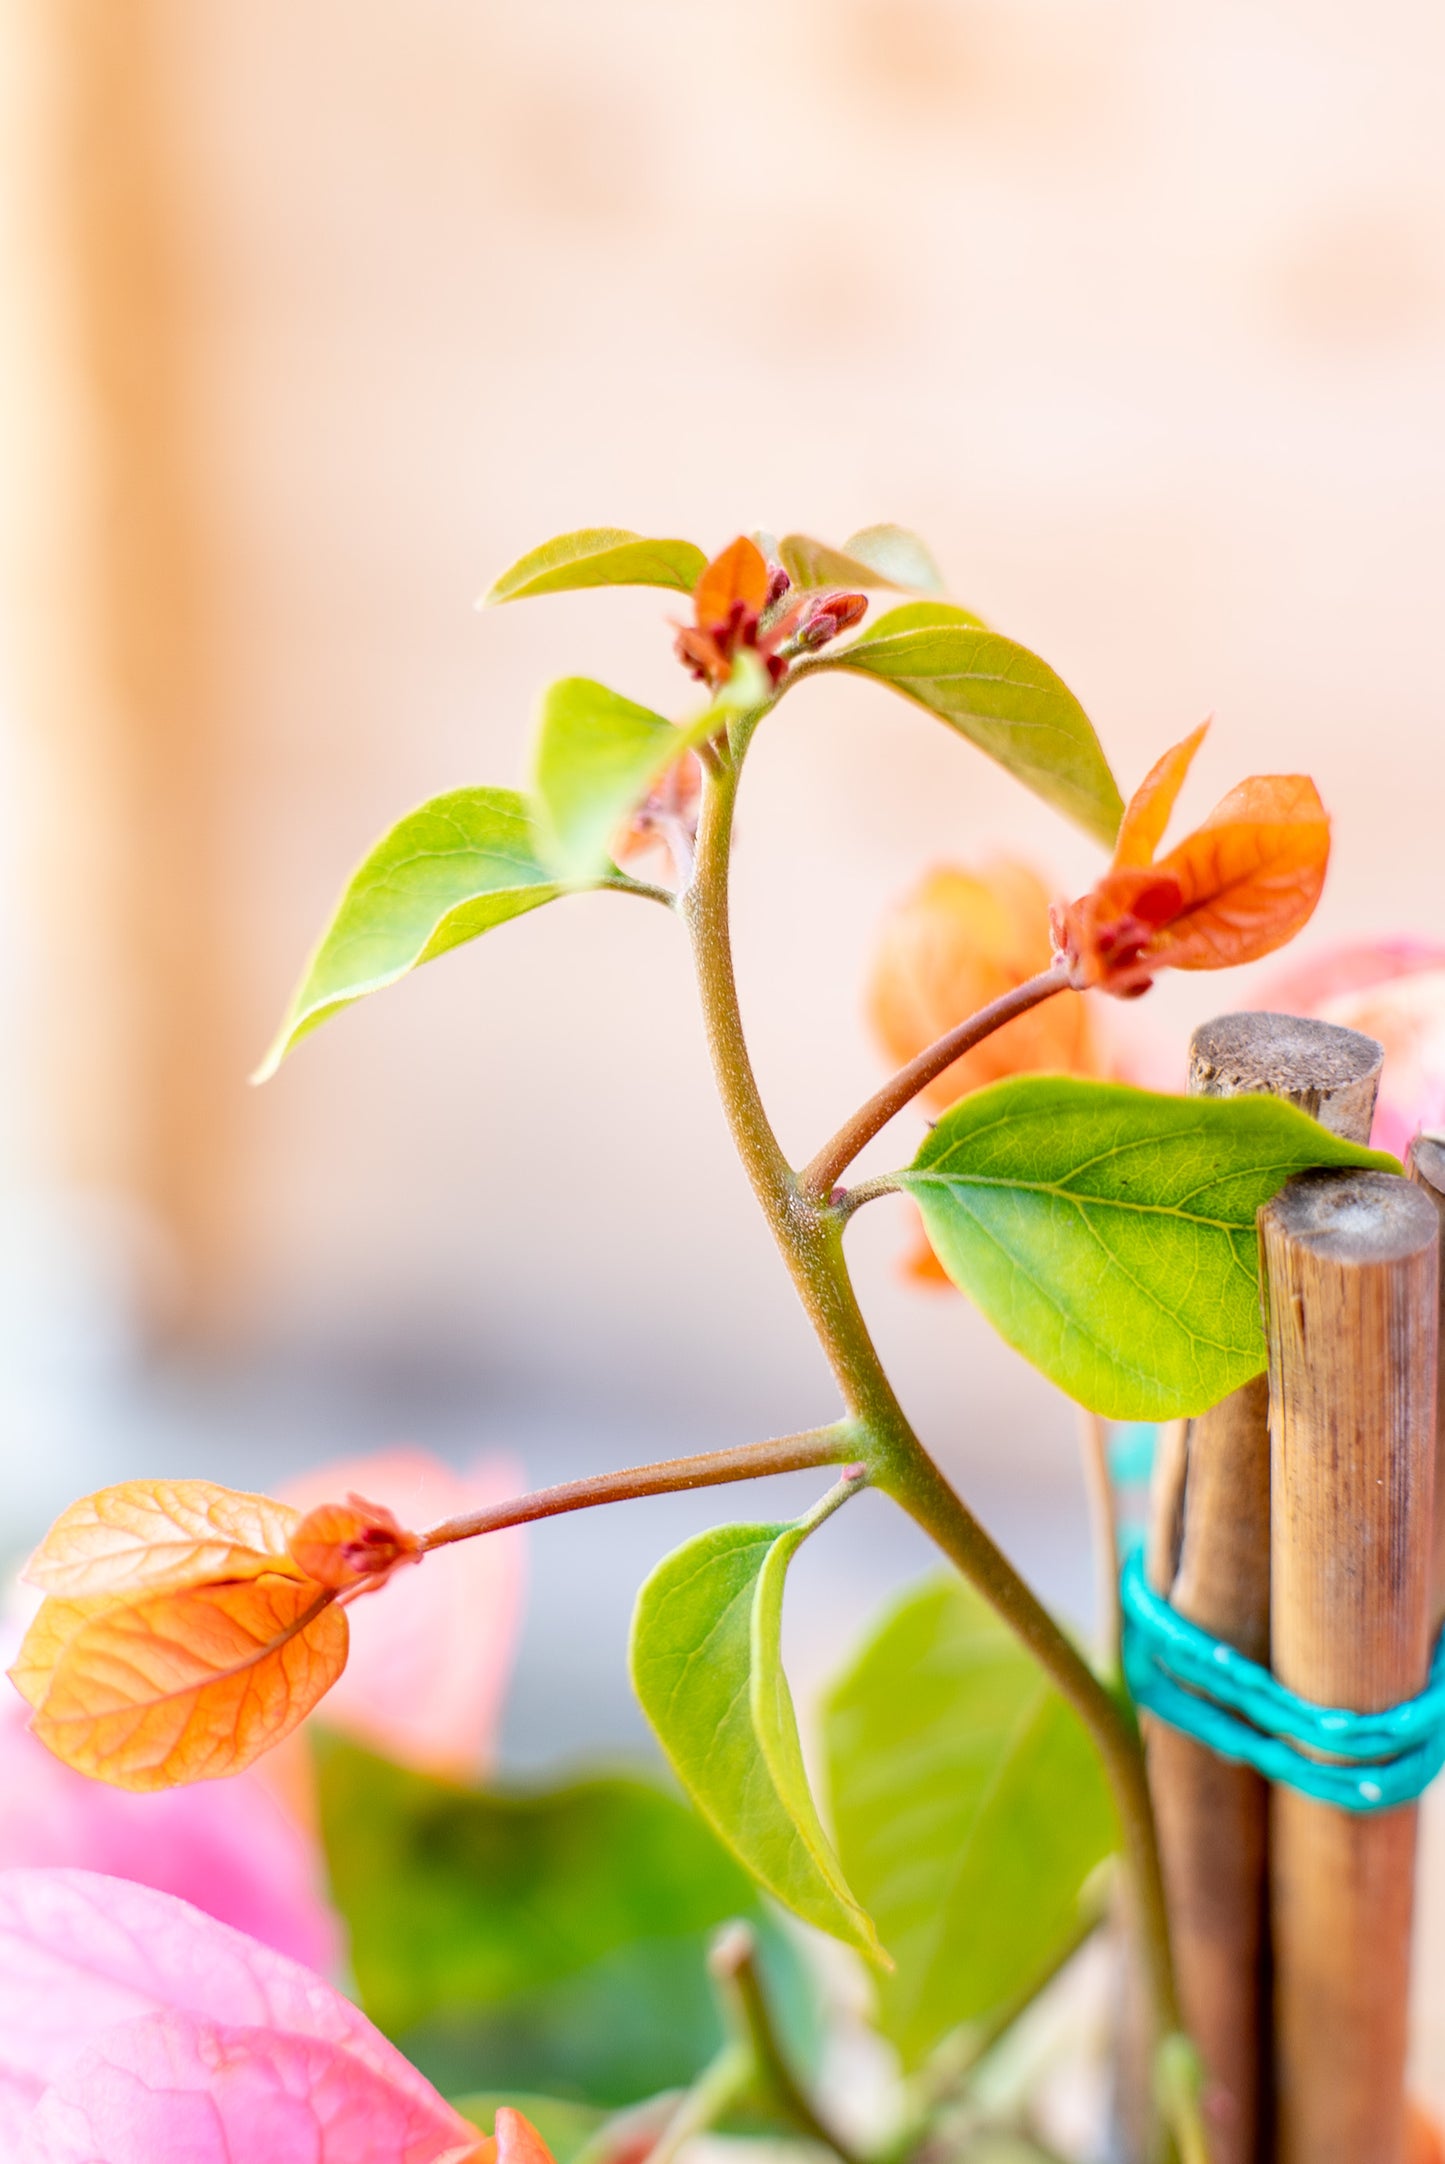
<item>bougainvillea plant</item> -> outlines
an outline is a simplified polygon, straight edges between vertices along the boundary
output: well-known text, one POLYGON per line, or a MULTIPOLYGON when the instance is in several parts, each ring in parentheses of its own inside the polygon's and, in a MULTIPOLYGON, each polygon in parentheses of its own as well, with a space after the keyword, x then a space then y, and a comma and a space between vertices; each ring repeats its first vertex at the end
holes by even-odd
MULTIPOLYGON (((411 812, 365 857, 311 958, 262 1076, 340 1009, 523 913, 593 888, 667 910, 690 942, 707 1043, 731 1137, 834 1377, 839 1402, 809 1431, 592 1477, 414 1529, 356 1494, 307 1511, 195 1481, 132 1483, 81 1500, 53 1526, 27 1571, 44 1597, 12 1673, 50 1750, 95 1778, 142 1791, 237 1772, 302 1723, 345 1668, 350 1604, 425 1569, 437 1549, 528 1521, 644 1496, 815 1468, 833 1479, 801 1518, 717 1526, 663 1560, 639 1592, 630 1643, 633 1685, 669 1763, 719 1847, 709 1867, 732 1907, 763 1895, 859 1955, 872 1974, 874 2019, 914 2081, 889 2157, 922 2155, 951 2108, 959 2156, 985 2121, 957 2116, 970 2074, 1098 1921, 1100 1871, 1116 1853, 1145 1981, 1165 2136, 1190 2160, 1205 2154, 1194 2061, 1182 2033, 1138 1726, 1116 1674, 1093 1664, 990 1538, 914 1432, 856 1299, 844 1248, 849 1220, 880 1196, 912 1196, 939 1264, 1007 1340, 1083 1407, 1110 1420, 1152 1421, 1202 1412, 1264 1367, 1254 1226, 1258 1209, 1302 1168, 1394 1163, 1342 1142, 1282 1102, 1161 1096, 1100 1078, 1092 1055, 1057 1052, 1064 1073, 991 1070, 979 1048, 1017 1019, 1059 1001, 1071 1044, 1091 1042, 1081 995, 1136 999, 1162 969, 1222 969, 1276 950, 1311 916, 1327 869, 1329 823, 1310 780, 1255 776, 1170 849, 1164 833, 1202 729, 1164 753, 1125 805, 1082 706, 1045 662, 943 597, 929 552, 900 528, 874 527, 834 549, 803 537, 738 539, 710 561, 690 543, 594 529, 546 543, 495 582, 492 604, 595 586, 653 585, 677 596, 681 721, 585 678, 561 680, 543 695, 529 790, 461 787, 411 812), (787 1162, 760 1096, 739 1011, 728 927, 734 809, 751 744, 796 686, 839 670, 900 692, 1113 852, 1092 889, 1054 912, 1052 942, 1023 975, 1000 931, 998 990, 974 1014, 942 1016, 931 1042, 901 996, 879 1007, 883 1032, 918 1049, 801 1167, 787 1162), (829 1695, 816 1799, 780 1654, 785 1580, 797 1550, 870 1485, 919 1523, 952 1568, 904 1596, 858 1650, 829 1695), (848 1185, 856 1157, 905 1106, 964 1088, 906 1166, 848 1185)), ((733 2023, 719 2054, 661 2117, 630 2118, 612 2153, 663 2156, 761 2090, 777 2124, 856 2153, 800 2084, 751 1949, 775 1928, 763 1907, 713 1962, 733 2023)), ((422 1989, 408 1947, 443 1945, 440 1893, 408 1902, 373 1822, 411 1809, 420 1775, 383 1769, 363 1836, 345 1810, 345 1758, 333 1802, 357 1973, 368 2008, 393 2035, 420 2033, 446 1997, 439 1951, 422 1989)), ((610 1794, 613 1831, 596 1836, 608 1869, 683 1851, 672 1798, 610 1794)), ((464 1853, 459 1801, 442 1795, 413 1854, 464 1853)), ((468 1819, 479 1867, 506 1845, 468 1819)), ((1054 1064, 1046 1032, 1024 1066, 1054 1064)))

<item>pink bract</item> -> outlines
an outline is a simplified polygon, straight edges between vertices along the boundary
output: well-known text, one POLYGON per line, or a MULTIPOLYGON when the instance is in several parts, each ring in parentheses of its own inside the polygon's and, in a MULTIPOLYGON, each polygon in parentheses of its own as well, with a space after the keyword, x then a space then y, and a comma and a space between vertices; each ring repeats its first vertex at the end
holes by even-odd
MULTIPOLYGON (((474 1776, 490 1762, 516 1642, 523 1588, 524 1546, 520 1530, 508 1530, 438 1551, 348 1605, 352 1645, 346 1670, 324 1700, 319 1717, 402 1762, 443 1775, 474 1776)), ((524 1485, 519 1467, 504 1458, 481 1459, 462 1474, 420 1449, 400 1449, 320 1466, 287 1486, 283 1498, 304 1511, 355 1492, 392 1510, 403 1525, 417 1531, 459 1513, 516 1495, 524 1485)))
POLYGON ((479 2136, 357 2010, 319 1976, 166 1893, 80 1870, 16 1870, 0 1873, 0 2154, 26 2164, 365 2164, 383 2156, 400 2164, 463 2164, 478 2148, 479 2136))
POLYGON ((1401 1157, 1417 1131, 1445 1126, 1445 946, 1404 938, 1330 949, 1267 985, 1258 1005, 1311 1016, 1365 1032, 1382 1043, 1386 1055, 1371 1140, 1401 1157))
POLYGON ((0 1706, 0 1868, 68 1866, 129 1880, 173 1894, 309 1967, 330 1971, 340 1948, 340 1927, 321 1890, 322 1868, 316 1842, 282 1809, 255 1773, 154 1794, 134 1794, 87 1779, 56 1759, 28 1730, 28 1710, 18 1696, 0 1706))

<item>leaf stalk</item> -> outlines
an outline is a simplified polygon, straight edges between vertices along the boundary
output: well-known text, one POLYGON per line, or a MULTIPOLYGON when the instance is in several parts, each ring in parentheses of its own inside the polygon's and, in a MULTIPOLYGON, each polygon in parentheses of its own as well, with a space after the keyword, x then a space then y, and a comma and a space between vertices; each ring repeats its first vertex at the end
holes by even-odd
POLYGON ((798 1191, 811 1199, 825 1199, 860 1152, 898 1113, 957 1060, 1003 1026, 1070 986, 1065 964, 1057 959, 1049 968, 1000 996, 941 1036, 900 1070, 857 1110, 799 1174, 798 1191))
MULTIPOLYGON (((423 1552, 514 1526, 601 1505, 855 1461, 867 1444, 855 1422, 844 1420, 774 1440, 688 1456, 578 1479, 450 1518, 422 1535, 423 1552)), ((844 1498, 835 1488, 824 1501, 834 1506, 844 1498)))

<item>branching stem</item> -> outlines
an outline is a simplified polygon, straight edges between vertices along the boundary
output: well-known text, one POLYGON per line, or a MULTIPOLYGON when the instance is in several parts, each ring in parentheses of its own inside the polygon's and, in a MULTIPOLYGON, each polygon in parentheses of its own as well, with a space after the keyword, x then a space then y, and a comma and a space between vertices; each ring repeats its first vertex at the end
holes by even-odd
POLYGON ((859 1456, 861 1438, 855 1423, 846 1420, 779 1439, 694 1455, 579 1479, 456 1516, 436 1526, 423 1536, 423 1550, 427 1551, 513 1526, 604 1504, 769 1476, 786 1472, 846 1463, 859 1456))
POLYGON ((846 1122, 798 1176, 799 1192, 812 1199, 826 1199, 850 1164, 888 1122, 959 1058, 1010 1021, 1070 986, 1065 966, 1059 962, 1001 996, 953 1028, 904 1066, 846 1122))
POLYGON ((1100 1753, 1118 1813, 1138 1916, 1157 2036, 1177 2030, 1179 2014, 1159 1856, 1141 1748, 1133 1722, 940 1473, 907 1420, 872 1342, 847 1270, 842 1243, 844 1213, 829 1201, 838 1175, 892 1113, 990 1029, 1065 987, 1062 972, 1048 971, 940 1041, 867 1105, 799 1178, 791 1170, 770 1127, 748 1053, 738 1004, 730 937, 728 891, 731 832, 740 765, 750 733, 749 720, 739 719, 727 759, 704 782, 694 877, 679 906, 691 934, 707 1039, 721 1100, 737 1150, 860 1437, 854 1454, 868 1464, 874 1481, 906 1509, 1020 1638, 1083 1721, 1100 1753))

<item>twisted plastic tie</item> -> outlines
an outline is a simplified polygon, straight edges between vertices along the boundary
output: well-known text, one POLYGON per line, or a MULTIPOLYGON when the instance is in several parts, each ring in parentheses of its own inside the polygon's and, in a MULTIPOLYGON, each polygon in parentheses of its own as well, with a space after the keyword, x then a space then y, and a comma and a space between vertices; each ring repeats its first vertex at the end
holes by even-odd
POLYGON ((1123 1674, 1136 1704, 1205 1745, 1220 1758, 1250 1765, 1271 1781, 1286 1784, 1317 1800, 1360 1813, 1387 1809, 1417 1799, 1445 1764, 1445 1636, 1437 1643, 1426 1688, 1417 1696, 1376 1714, 1321 1706, 1286 1688, 1265 1668, 1185 1618, 1149 1587, 1139 1546, 1127 1552, 1121 1572, 1123 1674))

